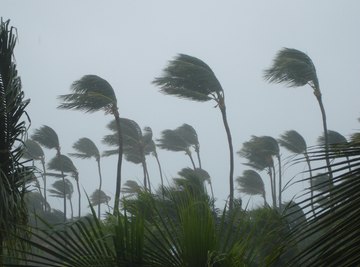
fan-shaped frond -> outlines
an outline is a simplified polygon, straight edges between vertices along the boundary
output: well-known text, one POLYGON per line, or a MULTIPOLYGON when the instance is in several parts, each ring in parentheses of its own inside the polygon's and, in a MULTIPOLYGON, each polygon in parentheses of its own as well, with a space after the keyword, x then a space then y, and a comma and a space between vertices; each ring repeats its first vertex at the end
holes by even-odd
MULTIPOLYGON (((334 148, 341 148, 342 146, 346 146, 348 143, 347 139, 341 134, 338 132, 332 130, 328 130, 327 136, 328 138, 329 146, 333 147, 334 148)), ((324 135, 320 136, 319 136, 317 140, 318 144, 324 146, 325 144, 325 139, 324 135)))
POLYGON ((44 154, 43 150, 39 144, 36 141, 29 139, 27 140, 26 140, 24 144, 25 146, 23 157, 27 159, 40 160, 41 160, 44 158, 44 154))
POLYGON ((70 158, 64 155, 58 155, 60 156, 56 156, 48 162, 48 169, 58 171, 66 172, 77 173, 77 170, 75 166, 70 158))
POLYGON ((307 149, 307 145, 305 140, 297 131, 293 130, 290 130, 283 133, 278 140, 279 144, 291 152, 297 154, 303 154, 307 149))
POLYGON ((240 192, 250 195, 264 195, 265 193, 265 189, 263 181, 260 175, 256 171, 250 170, 244 170, 242 176, 239 176, 236 180, 240 188, 239 189, 240 192))
POLYGON ((70 89, 73 93, 71 94, 62 95, 58 97, 62 102, 57 108, 64 109, 72 109, 79 110, 87 112, 93 112, 103 110, 106 112, 110 112, 117 104, 117 100, 113 89, 111 85, 104 79, 98 76, 94 75, 85 75, 79 80, 75 81, 72 85, 70 89))
POLYGON ((199 147, 199 145, 198 136, 196 130, 190 125, 185 123, 174 130, 178 132, 178 133, 188 144, 192 145, 197 148, 199 147))
POLYGON ((298 50, 289 48, 284 48, 278 52, 273 62, 273 65, 269 69, 265 70, 264 78, 270 82, 275 83, 286 83, 288 86, 293 87, 303 86, 308 84, 318 91, 319 85, 315 67, 310 57, 304 53, 298 50))
POLYGON ((157 145, 161 148, 164 149, 171 151, 185 151, 188 149, 189 145, 183 137, 179 135, 179 133, 174 130, 173 130, 168 129, 161 132, 161 138, 156 140, 158 141, 157 145))
POLYGON ((104 191, 97 189, 91 194, 90 199, 90 201, 92 206, 96 206, 101 204, 108 203, 111 199, 111 197, 107 195, 106 194, 104 191))
POLYGON ((198 58, 183 54, 179 54, 175 59, 171 60, 168 65, 164 70, 162 77, 157 78, 152 82, 161 88, 159 90, 165 94, 175 95, 181 98, 185 98, 197 101, 207 101, 211 99, 216 99, 215 95, 222 95, 223 90, 215 75, 209 66, 198 58))
POLYGON ((34 141, 38 142, 41 145, 49 149, 54 149, 58 150, 60 146, 59 141, 59 139, 57 133, 50 127, 46 125, 44 125, 37 129, 36 129, 31 137, 34 141))
POLYGON ((69 155, 79 158, 85 159, 93 157, 97 160, 101 159, 100 158, 100 153, 97 147, 94 142, 91 139, 85 137, 81 138, 71 146, 79 153, 69 153, 69 155))
POLYGON ((65 180, 65 185, 63 181, 59 180, 55 181, 52 185, 53 189, 49 189, 48 191, 50 194, 50 196, 60 198, 64 198, 64 192, 66 197, 66 198, 71 199, 72 196, 74 191, 73 186, 73 185, 70 180, 66 179, 65 180))

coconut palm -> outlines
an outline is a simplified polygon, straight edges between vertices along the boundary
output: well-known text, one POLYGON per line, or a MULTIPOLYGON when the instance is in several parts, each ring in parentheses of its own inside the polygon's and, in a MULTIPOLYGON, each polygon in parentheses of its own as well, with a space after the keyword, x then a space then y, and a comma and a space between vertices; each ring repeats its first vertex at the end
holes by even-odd
MULTIPOLYGON (((271 83, 286 83, 290 87, 296 87, 308 85, 313 89, 313 92, 317 100, 321 111, 324 133, 328 133, 327 127, 326 114, 322 99, 322 96, 316 71, 316 69, 310 57, 304 53, 298 50, 289 48, 282 48, 277 54, 273 62, 273 64, 269 69, 265 70, 264 78, 271 83)), ((332 175, 329 157, 328 155, 329 145, 328 137, 326 134, 324 140, 326 157, 325 158, 328 171, 330 176, 330 181, 332 175)))
POLYGON ((161 148, 161 149, 165 149, 170 151, 181 152, 185 152, 185 153, 189 158, 191 162, 194 169, 196 169, 195 163, 192 156, 191 148, 191 144, 187 142, 186 138, 182 135, 182 132, 177 130, 178 128, 174 130, 167 129, 162 131, 161 134, 161 138, 157 139, 157 146, 161 148))
MULTIPOLYGON (((310 177, 310 185, 313 183, 312 178, 313 177, 312 172, 311 164, 307 149, 307 145, 305 140, 297 131, 293 130, 288 130, 290 131, 285 131, 280 137, 278 140, 278 143, 289 151, 295 154, 302 154, 304 157, 307 163, 310 177)), ((313 191, 312 186, 310 186, 310 191, 313 197, 313 191)), ((314 211, 314 203, 312 203, 312 208, 314 211)), ((315 217, 315 212, 314 215, 315 217)))
POLYGON ((202 168, 201 165, 200 150, 200 146, 197 133, 196 131, 191 125, 184 123, 184 124, 178 127, 175 131, 177 131, 182 138, 184 138, 188 144, 192 145, 193 148, 197 155, 199 166, 200 170, 202 168))
MULTIPOLYGON (((149 176, 147 168, 146 159, 146 155, 150 153, 146 149, 146 147, 151 140, 146 136, 144 136, 141 129, 138 124, 134 121, 126 118, 121 118, 120 123, 122 131, 123 149, 124 156, 127 161, 137 164, 141 164, 143 169, 144 184, 145 188, 147 188, 151 190, 149 176)), ((116 137, 116 133, 104 136, 103 142, 109 146, 118 145, 118 140, 116 137)), ((117 149, 111 150, 104 151, 103 156, 108 156, 119 153, 117 149)), ((115 121, 111 121, 108 125, 108 128, 114 132, 116 128, 115 121)))
MULTIPOLYGON (((48 164, 48 169, 57 171, 61 172, 61 174, 64 184, 65 182, 65 177, 64 173, 70 173, 75 180, 77 185, 78 197, 78 216, 80 219, 81 213, 81 194, 79 184, 79 174, 76 167, 75 166, 70 158, 64 155, 59 155, 61 156, 54 157, 48 164)), ((66 212, 66 204, 63 206, 65 206, 64 213, 66 212)), ((65 188, 65 184, 63 188, 65 188)), ((63 196, 65 195, 64 193, 63 196)), ((66 202, 66 197, 65 200, 66 202)))
POLYGON ((225 97, 224 91, 220 83, 211 69, 206 63, 199 59, 185 54, 179 54, 175 59, 171 60, 168 65, 164 70, 162 77, 155 78, 153 83, 160 87, 160 91, 165 94, 174 95, 178 97, 200 102, 205 102, 210 100, 214 100, 221 111, 223 122, 226 132, 228 141, 230 156, 230 165, 229 184, 230 188, 229 199, 229 206, 233 207, 234 186, 233 182, 234 162, 232 139, 230 129, 228 124, 226 112, 225 97))
POLYGON ((246 194, 251 195, 260 195, 263 197, 264 201, 264 205, 267 205, 266 199, 265 188, 263 181, 260 175, 260 174, 253 170, 244 170, 242 176, 238 176, 236 180, 239 186, 239 191, 246 194))
MULTIPOLYGON (((97 192, 101 193, 102 185, 102 177, 101 170, 100 157, 101 159, 100 153, 97 147, 93 141, 88 138, 84 137, 83 137, 74 143, 72 147, 78 152, 76 153, 69 153, 69 155, 77 158, 86 159, 94 158, 96 160, 98 169, 99 179, 99 188, 97 192)), ((98 205, 98 215, 100 219, 100 205, 98 205)), ((99 195, 99 199, 101 198, 99 195)))
MULTIPOLYGON (((90 195, 90 202, 92 206, 101 206, 99 205, 106 203, 104 204, 108 205, 108 203, 111 199, 111 197, 106 195, 106 194, 104 191, 97 189, 90 195)), ((102 214, 98 214, 98 218, 100 219, 100 215, 102 214)), ((100 210, 99 208, 98 211, 100 210)))
POLYGON ((20 145, 27 133, 27 124, 23 117, 26 116, 26 108, 30 100, 25 99, 20 78, 18 74, 14 58, 14 50, 17 40, 16 29, 9 26, 9 20, 4 22, 1 18, 0 25, 0 204, 0 265, 3 266, 3 255, 6 238, 12 235, 12 233, 18 229, 20 225, 26 223, 26 208, 24 200, 24 193, 23 186, 28 176, 32 171, 32 167, 25 167, 22 163, 21 157, 24 149, 20 145))
POLYGON ((63 109, 71 109, 89 112, 93 112, 102 110, 106 113, 111 113, 115 118, 118 142, 119 147, 118 152, 117 174, 116 181, 116 187, 114 203, 114 214, 118 213, 120 195, 121 185, 121 171, 123 150, 123 146, 120 122, 120 118, 118 110, 116 95, 111 85, 104 79, 95 75, 84 75, 81 79, 74 82, 70 88, 72 92, 71 94, 63 95, 59 96, 59 99, 63 102, 57 107, 63 109))
MULTIPOLYGON (((30 159, 36 161, 40 161, 42 166, 42 171, 41 175, 43 180, 43 188, 44 200, 46 204, 47 202, 47 196, 46 192, 47 190, 47 186, 46 181, 47 183, 46 174, 45 159, 45 155, 42 148, 41 147, 37 142, 31 139, 27 139, 25 143, 25 149, 23 157, 27 159, 30 159)), ((45 212, 47 207, 45 204, 44 208, 45 212)))
POLYGON ((73 192, 74 192, 72 183, 67 179, 65 177, 65 183, 59 180, 54 182, 52 185, 53 188, 49 189, 50 196, 58 198, 64 198, 69 200, 71 211, 71 219, 73 219, 73 211, 72 198, 73 192))

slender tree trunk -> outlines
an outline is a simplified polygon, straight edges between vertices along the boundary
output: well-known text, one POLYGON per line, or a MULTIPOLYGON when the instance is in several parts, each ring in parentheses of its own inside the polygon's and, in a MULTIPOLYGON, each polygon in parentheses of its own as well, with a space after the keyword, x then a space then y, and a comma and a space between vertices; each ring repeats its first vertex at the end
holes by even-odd
POLYGON ((69 198, 71 213, 71 218, 73 221, 73 207, 72 200, 73 199, 69 198))
POLYGON ((267 205, 266 194, 265 190, 262 194, 262 196, 264 200, 264 207, 268 206, 267 205))
POLYGON ((277 192, 276 188, 277 188, 276 180, 276 176, 275 167, 273 163, 271 169, 271 170, 273 174, 273 180, 274 192, 274 196, 275 202, 274 200, 275 206, 273 207, 277 207, 277 192))
POLYGON ((160 177, 161 179, 161 181, 162 195, 164 199, 164 187, 163 178, 161 165, 156 152, 155 154, 154 152, 154 158, 155 156, 158 165, 160 177))
POLYGON ((279 207, 281 211, 282 205, 282 172, 281 163, 281 159, 280 155, 277 155, 277 156, 279 167, 278 166, 279 172, 279 183, 278 181, 279 187, 279 199, 278 197, 279 201, 279 207))
POLYGON ((101 168, 100 163, 100 159, 97 159, 98 170, 99 176, 99 188, 98 197, 99 201, 98 210, 98 217, 100 221, 101 212, 101 208, 100 205, 101 207, 100 200, 101 196, 102 182, 101 168))
POLYGON ((230 187, 229 202, 229 208, 231 209, 233 208, 234 194, 234 183, 233 179, 234 165, 234 157, 232 139, 230 129, 227 120, 225 102, 224 104, 224 99, 220 100, 223 102, 219 103, 219 107, 221 111, 223 122, 226 132, 228 141, 230 157, 230 164, 229 183, 230 187))
POLYGON ((62 177, 63 185, 63 199, 64 205, 63 203, 64 218, 64 222, 66 222, 67 209, 66 200, 66 194, 65 190, 66 188, 65 177, 62 164, 62 160, 60 156, 61 156, 60 147, 59 147, 55 150, 57 150, 57 156, 60 161, 61 177, 62 177))
POLYGON ((43 170, 43 174, 42 178, 43 176, 44 193, 45 207, 44 211, 47 212, 47 192, 46 194, 47 190, 47 180, 46 173, 45 160, 43 159, 41 159, 41 162, 43 170))
POLYGON ((113 215, 117 215, 119 211, 119 206, 121 187, 121 171, 122 163, 123 149, 123 145, 122 132, 121 127, 119 114, 117 109, 113 107, 113 111, 115 118, 118 133, 119 149, 118 159, 117 168, 116 187, 115 195, 113 215))
POLYGON ((199 148, 196 148, 195 151, 196 152, 199 165, 199 168, 202 169, 202 166, 200 157, 200 153, 199 148))
POLYGON ((195 162, 194 161, 190 150, 186 151, 186 153, 189 157, 190 158, 194 171, 196 169, 195 162))
POLYGON ((81 216, 81 194, 79 186, 79 178, 80 177, 76 176, 76 180, 78 195, 78 218, 82 217, 81 216))
POLYGON ((277 207, 276 206, 276 195, 274 185, 273 175, 271 167, 268 167, 268 172, 270 180, 271 189, 271 193, 273 205, 273 208, 277 207))
POLYGON ((316 215, 314 203, 314 196, 313 181, 313 177, 311 165, 309 156, 307 152, 306 151, 303 153, 307 163, 309 171, 310 177, 310 186, 311 202, 311 206, 314 217, 316 217, 316 215))

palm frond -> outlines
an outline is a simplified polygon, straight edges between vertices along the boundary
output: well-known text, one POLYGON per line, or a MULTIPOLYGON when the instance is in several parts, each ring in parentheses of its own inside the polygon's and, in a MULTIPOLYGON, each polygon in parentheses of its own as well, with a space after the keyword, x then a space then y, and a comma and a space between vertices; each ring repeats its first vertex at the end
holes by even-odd
POLYGON ((64 193, 65 195, 65 197, 69 199, 72 197, 74 190, 73 185, 70 180, 66 179, 64 179, 65 183, 63 181, 59 180, 55 181, 52 185, 53 188, 48 189, 48 191, 50 194, 50 196, 58 198, 64 198, 64 193))
POLYGON ((239 189, 240 192, 250 195, 262 195, 262 197, 265 193, 265 188, 264 183, 260 175, 256 171, 250 170, 244 170, 242 176, 239 176, 236 180, 240 188, 239 189))
POLYGON ((305 139, 296 131, 294 130, 290 130, 283 133, 278 140, 279 144, 291 152, 297 154, 302 154, 306 152, 307 146, 305 139))
MULTIPOLYGON (((327 136, 328 138, 329 146, 333 147, 334 148, 340 148, 347 145, 348 143, 347 139, 341 134, 339 132, 331 130, 328 130, 327 136)), ((325 136, 323 135, 321 136, 319 136, 317 140, 318 144, 324 146, 325 144, 325 136)))
POLYGON ((24 144, 25 148, 24 152, 23 157, 27 159, 40 160, 41 160, 44 158, 44 154, 43 150, 39 144, 36 141, 29 139, 27 140, 26 140, 24 144))
POLYGON ((57 133, 50 127, 46 125, 44 125, 37 129, 36 129, 31 137, 34 141, 38 142, 38 143, 46 148, 51 149, 57 149, 60 147, 59 143, 59 139, 57 133))
POLYGON ((309 84, 314 88, 319 89, 319 84, 317 76, 315 67, 310 57, 304 53, 298 50, 290 48, 283 48, 276 55, 272 66, 264 72, 264 78, 272 83, 286 83, 288 86, 293 87, 303 86, 309 84))
POLYGON ((165 149, 171 151, 185 151, 188 149, 189 145, 183 137, 179 135, 179 133, 174 130, 166 129, 168 130, 163 130, 161 133, 161 138, 157 139, 157 146, 163 149, 165 149))
POLYGON ((97 160, 101 159, 100 158, 100 153, 97 147, 94 142, 90 139, 85 137, 83 137, 74 143, 72 147, 78 152, 76 153, 69 153, 70 156, 73 156, 78 158, 87 159, 93 157, 97 160))
POLYGON ((90 199, 90 201, 92 206, 96 206, 101 204, 108 203, 111 199, 111 197, 107 195, 106 194, 104 191, 97 189, 91 194, 90 199))
POLYGON ((117 100, 113 89, 111 85, 104 79, 98 76, 94 75, 84 75, 81 79, 76 81, 72 84, 70 89, 73 93, 65 95, 62 95, 58 97, 62 102, 57 108, 64 109, 70 109, 79 110, 87 112, 93 112, 103 110, 106 112, 110 112, 117 104, 117 100))
POLYGON ((60 156, 56 156, 48 162, 48 169, 58 171, 76 173, 77 171, 76 167, 75 166, 70 158, 64 155, 58 155, 60 156))
POLYGON ((215 94, 221 95, 224 92, 214 73, 208 65, 199 59, 185 54, 180 54, 169 62, 167 67, 164 70, 162 77, 155 78, 153 83, 160 87, 160 91, 164 93, 164 94, 175 95, 179 97, 201 102, 213 99, 215 94))

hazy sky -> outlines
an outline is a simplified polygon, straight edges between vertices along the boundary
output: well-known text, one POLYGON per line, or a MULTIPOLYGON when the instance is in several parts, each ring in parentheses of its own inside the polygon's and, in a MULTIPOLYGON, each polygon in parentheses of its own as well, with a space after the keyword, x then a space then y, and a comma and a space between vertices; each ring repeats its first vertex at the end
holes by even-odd
MULTIPOLYGON (((276 138, 286 130, 294 129, 303 135, 309 145, 315 145, 317 137, 322 133, 320 109, 310 87, 296 88, 287 88, 283 85, 270 85, 262 79, 263 71, 270 66, 277 51, 284 47, 295 48, 307 53, 312 59, 316 67, 328 120, 328 128, 339 132, 347 137, 360 128, 357 120, 359 113, 360 56, 359 47, 360 5, 358 1, 221 1, 136 1, 36 1, 0 0, 3 20, 10 19, 11 25, 17 27, 18 39, 15 54, 26 97, 32 99, 28 109, 32 124, 30 132, 42 125, 48 125, 58 133, 63 154, 71 153, 73 143, 83 136, 93 140, 101 150, 109 149, 101 143, 102 137, 109 132, 105 127, 112 117, 101 112, 89 114, 73 111, 57 110, 57 95, 69 93, 71 83, 86 74, 96 74, 107 80, 115 89, 121 116, 135 120, 141 127, 150 126, 153 130, 155 138, 159 138, 162 130, 175 128, 186 122, 196 129, 200 140, 203 168, 209 172, 213 181, 215 194, 221 207, 229 192, 228 185, 229 160, 227 140, 220 113, 213 102, 197 103, 161 94, 151 82, 155 77, 159 76, 169 60, 180 52, 200 58, 210 66, 224 88, 229 122, 233 137, 235 152, 253 135, 269 135, 276 138)), ((89 195, 99 186, 95 160, 73 160, 80 173, 80 183, 89 195)), ((181 168, 190 166, 190 160, 182 153, 171 153, 159 149, 159 156, 167 179, 174 177, 181 168)), ((113 198, 115 192, 116 157, 102 159, 104 191, 113 198)), ((142 181, 142 168, 124 161, 123 180, 131 179, 142 181)), ((153 187, 160 182, 155 158, 147 158, 153 187)), ((243 173, 245 160, 235 154, 235 178, 243 173)), ((295 170, 287 167, 284 174, 286 181, 306 166, 300 166, 295 170)), ((291 199, 296 189, 285 191, 285 199, 291 199)), ((56 152, 45 150, 47 159, 51 159, 56 152)), ((53 200, 54 206, 61 208, 61 200, 53 200)), ((262 173, 264 181, 269 185, 266 173, 262 173)), ((282 149, 283 157, 288 157, 288 153, 282 149)))

